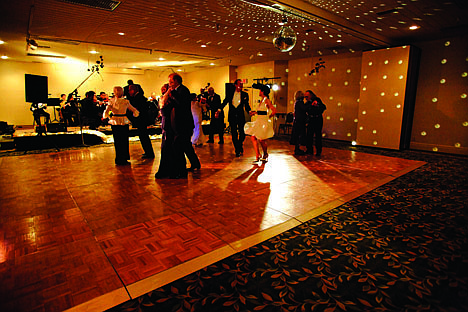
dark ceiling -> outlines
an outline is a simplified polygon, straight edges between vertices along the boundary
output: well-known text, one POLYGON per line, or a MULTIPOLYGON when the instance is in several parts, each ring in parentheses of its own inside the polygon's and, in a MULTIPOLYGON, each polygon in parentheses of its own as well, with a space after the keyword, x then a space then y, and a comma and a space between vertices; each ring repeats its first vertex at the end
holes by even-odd
POLYGON ((468 0, 379 0, 287 0, 281 1, 257 0, 192 0, 172 1, 124 0, 120 1, 100 0, 25 0, 9 1, 1 0, 0 39, 5 43, 0 45, 0 54, 14 61, 71 63, 93 60, 97 57, 89 52, 94 51, 103 56, 107 66, 111 67, 153 69, 171 67, 178 67, 188 71, 214 66, 239 65, 276 60, 284 60, 353 52, 412 43, 424 40, 443 38, 468 33, 468 0), (280 27, 278 23, 285 19, 297 35, 297 43, 290 52, 280 52, 272 45, 273 33, 280 27), (40 46, 32 51, 26 40, 33 39, 40 46), (417 26, 417 30, 410 30, 410 26, 417 26))

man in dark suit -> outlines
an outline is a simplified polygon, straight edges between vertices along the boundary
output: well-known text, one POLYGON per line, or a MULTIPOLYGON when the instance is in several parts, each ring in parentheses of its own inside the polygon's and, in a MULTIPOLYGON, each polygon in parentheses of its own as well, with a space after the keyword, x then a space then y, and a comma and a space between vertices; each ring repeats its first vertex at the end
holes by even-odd
POLYGON ((196 169, 200 169, 201 165, 192 145, 191 141, 191 137, 193 133, 194 126, 194 122, 191 110, 191 101, 190 92, 188 88, 182 84, 182 77, 176 73, 169 74, 169 86, 171 94, 174 100, 174 107, 171 116, 171 125, 175 134, 173 146, 174 146, 175 157, 176 175, 174 178, 187 178, 187 172, 185 156, 186 154, 192 166, 187 170, 192 171, 196 169))
POLYGON ((138 88, 139 92, 142 96, 144 96, 144 92, 142 88, 139 84, 134 84, 133 80, 128 80, 127 83, 128 85, 124 87, 124 95, 128 100, 129 94, 129 87, 132 85, 136 86, 138 88))
POLYGON ((220 96, 214 92, 214 88, 209 86, 208 93, 206 103, 211 115, 210 120, 209 135, 209 139, 207 143, 214 143, 214 134, 218 134, 219 138, 218 144, 224 144, 224 139, 223 135, 224 131, 224 113, 222 104, 220 96))
POLYGON ((308 116, 307 135, 307 144, 306 142, 307 149, 306 153, 313 155, 314 136, 315 138, 316 156, 320 157, 322 152, 322 136, 323 118, 322 113, 326 110, 326 106, 323 103, 320 98, 315 95, 311 90, 307 90, 305 93, 307 116, 308 116))
POLYGON ((137 128, 139 137, 144 153, 142 156, 143 159, 152 159, 155 157, 151 141, 149 137, 149 133, 147 128, 150 123, 148 115, 148 111, 149 107, 147 99, 140 93, 138 87, 135 85, 129 85, 129 95, 127 98, 130 102, 130 104, 136 108, 139 112, 139 116, 135 118, 131 111, 127 111, 128 116, 131 121, 133 126, 137 128))
POLYGON ((235 90, 228 92, 222 106, 224 108, 226 104, 229 104, 228 122, 229 122, 231 130, 232 141, 235 148, 236 157, 240 157, 243 153, 243 143, 245 139, 244 124, 245 126, 245 115, 243 111, 250 112, 249 97, 247 93, 243 91, 242 92, 243 86, 242 80, 238 79, 234 82, 235 90))

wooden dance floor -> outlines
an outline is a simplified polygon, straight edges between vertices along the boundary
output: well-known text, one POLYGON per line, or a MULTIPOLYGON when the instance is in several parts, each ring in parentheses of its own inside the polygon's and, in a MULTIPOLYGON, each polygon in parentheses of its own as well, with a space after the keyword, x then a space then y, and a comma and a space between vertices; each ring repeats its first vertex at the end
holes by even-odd
POLYGON ((153 160, 140 160, 142 150, 138 141, 130 144, 131 166, 118 167, 114 166, 114 150, 112 144, 58 152, 0 157, 0 303, 0 311, 19 311, 104 310, 149 291, 294 227, 425 164, 420 162, 324 147, 321 159, 311 156, 293 156, 293 147, 284 141, 269 140, 269 161, 263 165, 253 165, 254 154, 249 137, 245 142, 245 156, 236 159, 231 141, 227 135, 225 145, 211 144, 196 149, 202 164, 201 172, 190 173, 187 180, 155 180, 154 176, 159 164, 160 140, 152 140, 157 157, 153 160))

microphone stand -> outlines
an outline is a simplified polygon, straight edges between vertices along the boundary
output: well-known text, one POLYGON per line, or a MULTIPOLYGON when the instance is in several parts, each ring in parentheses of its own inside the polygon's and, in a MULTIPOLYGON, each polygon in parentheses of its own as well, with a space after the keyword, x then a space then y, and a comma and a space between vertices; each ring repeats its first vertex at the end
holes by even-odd
MULTIPOLYGON (((81 116, 81 103, 79 103, 79 109, 78 116, 80 127, 81 141, 81 145, 78 147, 87 147, 89 146, 84 143, 84 141, 83 130, 82 132, 83 126, 81 116)), ((76 99, 78 96, 78 88, 82 86, 95 72, 99 72, 94 70, 76 87, 72 93, 76 99)))

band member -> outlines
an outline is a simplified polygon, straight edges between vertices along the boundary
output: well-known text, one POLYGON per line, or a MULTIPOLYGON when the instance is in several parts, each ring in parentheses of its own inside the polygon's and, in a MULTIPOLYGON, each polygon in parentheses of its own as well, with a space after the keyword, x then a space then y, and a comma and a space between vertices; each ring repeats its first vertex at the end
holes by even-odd
POLYGON ((45 103, 32 103, 30 107, 30 109, 33 113, 34 120, 36 124, 36 125, 41 126, 41 123, 40 116, 45 116, 46 118, 46 124, 48 124, 50 120, 50 114, 45 111, 46 107, 47 109, 47 104, 45 103))

